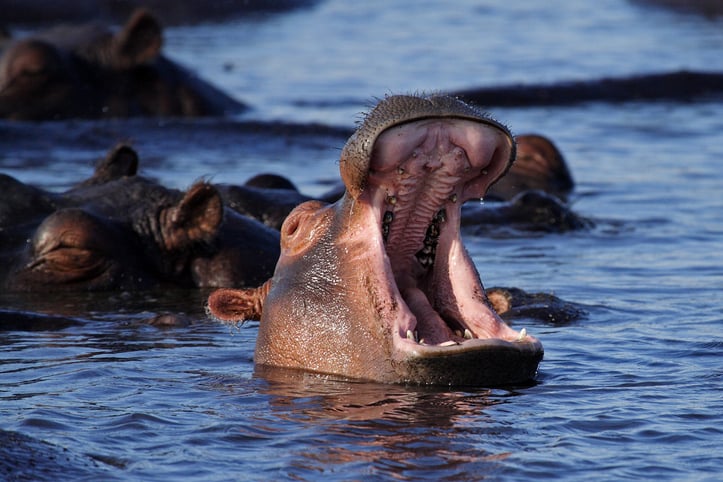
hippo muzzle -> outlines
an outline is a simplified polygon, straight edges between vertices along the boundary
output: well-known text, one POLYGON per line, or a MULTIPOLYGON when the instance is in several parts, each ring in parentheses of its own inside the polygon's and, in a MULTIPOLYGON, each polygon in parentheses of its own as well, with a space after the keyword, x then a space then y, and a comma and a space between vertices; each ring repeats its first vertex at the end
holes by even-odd
POLYGON ((488 303, 479 275, 460 238, 461 204, 468 200, 482 198, 488 188, 508 170, 515 156, 515 144, 508 129, 468 105, 449 97, 390 96, 379 103, 368 115, 341 152, 340 171, 348 192, 333 206, 312 201, 298 206, 288 217, 281 229, 281 255, 273 278, 257 291, 220 290, 209 298, 209 311, 220 319, 231 320, 261 315, 255 357, 257 364, 289 367, 382 382, 457 385, 497 385, 526 382, 534 377, 543 353, 542 344, 523 330, 515 331, 503 322, 488 303))

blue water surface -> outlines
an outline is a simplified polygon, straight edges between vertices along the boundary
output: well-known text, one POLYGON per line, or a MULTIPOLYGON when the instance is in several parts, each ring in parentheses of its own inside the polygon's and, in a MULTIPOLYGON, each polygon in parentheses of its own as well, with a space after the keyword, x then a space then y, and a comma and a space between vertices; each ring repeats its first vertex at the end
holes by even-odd
MULTIPOLYGON (((591 229, 564 233, 465 232, 466 243, 486 286, 510 286, 552 293, 583 306, 587 314, 577 322, 559 325, 529 318, 514 321, 542 340, 546 351, 535 385, 488 389, 380 385, 284 371, 255 371, 252 359, 258 324, 229 327, 206 318, 203 306, 207 293, 113 293, 52 296, 0 295, 0 308, 64 316, 77 322, 61 329, 0 332, 0 429, 23 436, 13 446, 14 462, 0 462, 0 476, 13 480, 482 480, 720 480, 723 473, 723 122, 722 100, 494 109, 493 114, 518 133, 535 132, 551 137, 567 158, 578 186, 571 201, 575 211, 596 221, 591 229), (190 326, 160 329, 145 320, 163 311, 186 315, 190 326)), ((203 176, 218 182, 241 182, 258 172, 283 172, 308 194, 323 193, 338 176, 337 156, 360 112, 388 93, 449 90, 504 83, 548 82, 674 70, 722 70, 723 19, 658 7, 655 2, 614 0, 526 2, 461 1, 452 6, 415 0, 352 2, 326 0, 311 7, 273 16, 170 28, 166 33, 167 53, 254 108, 236 119, 189 121, 75 121, 39 124, 3 123, 0 171, 49 189, 64 189, 92 173, 92 164, 117 140, 130 138, 141 155, 141 172, 182 189, 203 176), (243 127, 248 120, 321 123, 342 128, 314 138, 291 131, 264 132, 243 127)))

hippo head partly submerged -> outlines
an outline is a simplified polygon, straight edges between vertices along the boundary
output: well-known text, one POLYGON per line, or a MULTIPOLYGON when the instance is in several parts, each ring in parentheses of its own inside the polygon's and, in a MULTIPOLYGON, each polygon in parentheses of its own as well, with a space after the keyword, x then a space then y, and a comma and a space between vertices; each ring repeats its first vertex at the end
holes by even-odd
POLYGON ((460 238, 461 205, 465 200, 482 198, 488 187, 506 172, 515 156, 515 142, 506 128, 470 106, 447 96, 392 96, 383 100, 372 110, 341 152, 340 169, 347 192, 332 206, 314 200, 298 206, 289 216, 281 229, 281 256, 272 279, 256 290, 219 290, 210 295, 208 307, 211 314, 225 321, 261 318, 255 354, 256 364, 288 367, 382 382, 469 385, 496 385, 524 382, 533 378, 544 352, 538 339, 508 327, 490 306, 478 274, 460 238))

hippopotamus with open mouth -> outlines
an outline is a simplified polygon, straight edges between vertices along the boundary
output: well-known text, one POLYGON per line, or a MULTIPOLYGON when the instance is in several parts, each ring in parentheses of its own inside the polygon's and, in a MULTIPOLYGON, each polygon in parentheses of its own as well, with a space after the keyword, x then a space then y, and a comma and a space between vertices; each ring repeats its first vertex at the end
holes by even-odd
POLYGON ((281 256, 272 278, 259 288, 244 290, 220 289, 209 296, 208 311, 222 321, 261 319, 254 358, 257 364, 295 368, 380 382, 458 385, 497 385, 526 382, 534 377, 543 355, 542 345, 535 337, 509 327, 491 307, 476 269, 460 238, 461 203, 483 197, 489 186, 507 172, 515 157, 515 143, 508 129, 471 106, 448 96, 390 96, 381 101, 367 116, 341 152, 340 171, 347 193, 333 205, 311 200, 297 207, 287 218, 281 229, 281 256))

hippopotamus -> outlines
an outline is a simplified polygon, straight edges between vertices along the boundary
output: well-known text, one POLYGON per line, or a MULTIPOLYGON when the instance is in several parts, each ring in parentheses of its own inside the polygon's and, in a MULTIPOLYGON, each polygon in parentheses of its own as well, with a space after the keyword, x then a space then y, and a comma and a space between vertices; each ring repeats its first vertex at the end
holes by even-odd
POLYGON ((595 225, 593 221, 576 213, 566 204, 558 198, 540 190, 528 190, 521 192, 508 201, 493 203, 467 203, 462 207, 461 224, 465 232, 479 234, 488 233, 490 228, 512 228, 517 232, 550 232, 559 233, 590 228, 595 225))
POLYGON ((243 185, 225 184, 227 183, 214 184, 228 207, 242 214, 258 220, 268 226, 279 231, 286 217, 295 207, 304 202, 311 200, 312 198, 301 193, 291 181, 280 175, 265 173, 251 177, 243 185))
POLYGON ((711 19, 715 19, 723 15, 723 4, 717 0, 631 0, 633 3, 648 7, 653 7, 662 8, 685 14, 695 14, 702 15, 711 19))
POLYGON ((614 103, 638 101, 654 102, 659 101, 689 101, 708 98, 713 95, 720 96, 723 92, 723 73, 680 70, 676 71, 636 75, 627 77, 612 77, 597 79, 561 82, 548 84, 517 84, 465 89, 449 93, 468 102, 487 107, 497 106, 524 107, 572 105, 587 102, 601 102, 614 103))
POLYGON ((568 165, 559 149, 548 137, 538 134, 523 134, 515 137, 517 148, 517 155, 514 164, 502 178, 489 188, 485 196, 485 200, 496 200, 509 201, 523 192, 534 190, 544 192, 561 200, 565 201, 574 188, 574 181, 568 165))
POLYGON ((6 48, 0 61, 0 118, 20 120, 54 120, 58 119, 145 116, 205 116, 239 112, 245 109, 245 105, 200 79, 162 54, 162 27, 153 15, 145 9, 138 9, 116 33, 96 24, 59 26, 16 41, 6 48))
POLYGON ((12 187, 0 210, 0 289, 4 291, 136 290, 159 286, 181 287, 255 286, 271 276, 279 254, 279 232, 225 207, 220 194, 212 184, 199 181, 184 192, 168 188, 135 173, 137 162, 134 151, 124 144, 112 150, 100 164, 91 178, 62 193, 51 193, 27 186, 7 176, 0 178, 1 184, 12 187), (28 202, 37 202, 26 208, 21 219, 11 214, 28 202))
POLYGON ((460 238, 461 203, 483 197, 488 188, 508 171, 515 156, 515 141, 507 128, 475 108, 452 97, 395 95, 383 99, 366 117, 341 151, 340 174, 347 191, 335 204, 311 200, 293 209, 281 227, 281 255, 271 279, 255 289, 220 289, 208 296, 208 313, 225 322, 260 319, 254 359, 258 366, 284 367, 377 382, 455 385, 494 385, 522 383, 533 379, 543 355, 542 343, 523 329, 518 331, 507 325, 491 307, 478 273, 460 238))

